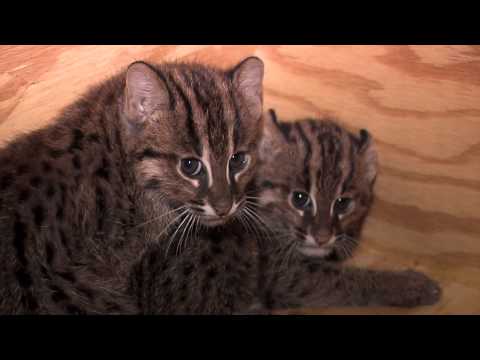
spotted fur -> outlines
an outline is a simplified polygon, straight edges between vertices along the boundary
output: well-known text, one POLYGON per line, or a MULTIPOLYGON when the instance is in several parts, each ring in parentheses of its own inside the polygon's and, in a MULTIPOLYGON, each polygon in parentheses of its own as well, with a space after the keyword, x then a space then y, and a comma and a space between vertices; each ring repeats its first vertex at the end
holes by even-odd
MULTIPOLYGON (((258 58, 248 58, 232 69, 223 70, 198 64, 168 63, 157 65, 140 62, 133 63, 124 71, 94 87, 56 118, 52 125, 19 138, 0 151, 0 310, 1 314, 28 313, 84 314, 99 313, 135 313, 140 311, 135 293, 130 292, 131 277, 135 266, 152 244, 168 237, 178 223, 179 208, 194 213, 203 225, 211 226, 212 218, 202 215, 202 206, 208 204, 216 211, 240 201, 256 167, 256 151, 262 127, 262 91, 263 65, 258 58), (183 177, 178 168, 180 161, 187 157, 205 160, 205 171, 193 182, 183 177), (229 158, 239 150, 249 155, 249 165, 239 177, 227 179, 229 158)), ((213 220, 224 223, 229 217, 215 214, 213 220)))

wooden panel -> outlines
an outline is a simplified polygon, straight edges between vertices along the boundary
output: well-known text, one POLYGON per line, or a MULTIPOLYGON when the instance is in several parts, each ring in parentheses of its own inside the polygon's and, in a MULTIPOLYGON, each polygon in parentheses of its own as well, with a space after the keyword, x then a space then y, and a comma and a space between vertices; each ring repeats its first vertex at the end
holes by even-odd
POLYGON ((377 200, 364 232, 364 240, 352 263, 378 268, 402 269, 408 267, 424 271, 442 283, 445 298, 436 306, 407 310, 382 308, 368 309, 314 309, 300 311, 306 313, 402 313, 425 314, 480 313, 480 219, 476 213, 480 207, 480 46, 0 46, 0 142, 4 142, 19 134, 44 125, 64 106, 71 102, 90 85, 99 81, 135 60, 157 61, 178 59, 197 60, 226 67, 246 56, 255 54, 266 62, 265 105, 276 109, 281 117, 291 120, 305 116, 335 116, 349 129, 368 128, 376 140, 380 159, 380 171, 377 188, 377 200))

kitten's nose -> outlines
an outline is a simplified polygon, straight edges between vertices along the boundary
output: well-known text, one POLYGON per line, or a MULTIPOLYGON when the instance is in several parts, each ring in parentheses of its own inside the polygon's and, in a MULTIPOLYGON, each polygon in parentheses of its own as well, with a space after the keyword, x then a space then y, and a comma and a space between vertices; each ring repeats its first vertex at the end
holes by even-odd
POLYGON ((327 244, 331 237, 331 233, 328 231, 320 231, 316 233, 315 239, 316 243, 321 246, 322 245, 327 244))
POLYGON ((232 203, 230 202, 219 202, 212 206, 213 207, 215 212, 219 217, 223 217, 228 215, 232 207, 232 203))

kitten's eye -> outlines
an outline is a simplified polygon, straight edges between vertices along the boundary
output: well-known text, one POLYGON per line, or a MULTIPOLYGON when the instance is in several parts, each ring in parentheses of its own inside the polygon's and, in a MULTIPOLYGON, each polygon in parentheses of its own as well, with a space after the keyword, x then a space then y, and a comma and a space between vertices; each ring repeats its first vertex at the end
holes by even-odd
POLYGON ((182 159, 181 162, 180 168, 183 174, 189 177, 192 177, 197 175, 201 172, 202 168, 202 162, 199 160, 192 158, 188 158, 186 159, 182 159))
POLYGON ((240 152, 233 155, 232 156, 229 161, 229 166, 232 173, 236 173, 244 169, 246 166, 248 162, 248 156, 245 152, 240 152))
POLYGON ((335 200, 333 207, 333 210, 334 214, 339 215, 345 214, 351 207, 353 204, 353 200, 350 198, 344 197, 340 197, 335 200))
POLYGON ((297 192, 297 191, 292 193, 292 197, 291 199, 293 206, 300 210, 303 210, 308 207, 311 203, 310 197, 307 193, 303 192, 297 192))

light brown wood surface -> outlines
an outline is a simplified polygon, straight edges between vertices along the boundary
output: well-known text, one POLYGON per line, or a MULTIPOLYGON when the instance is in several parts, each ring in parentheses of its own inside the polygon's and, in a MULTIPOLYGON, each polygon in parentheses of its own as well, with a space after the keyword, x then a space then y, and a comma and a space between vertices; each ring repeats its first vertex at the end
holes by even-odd
POLYGON ((375 138, 379 154, 380 170, 376 189, 377 199, 364 232, 362 244, 351 263, 375 268, 396 269, 413 268, 425 272, 440 282, 444 290, 443 300, 435 306, 407 310, 387 308, 353 309, 323 309, 301 310, 291 313, 351 314, 480 314, 480 214, 480 124, 480 46, 0 46, 0 143, 4 144, 19 134, 46 125, 62 107, 73 101, 89 86, 100 81, 135 60, 161 61, 178 59, 195 60, 226 67, 249 55, 260 56, 266 64, 265 85, 265 106, 275 108, 279 116, 288 120, 309 116, 333 115, 351 130, 367 128, 375 138))

